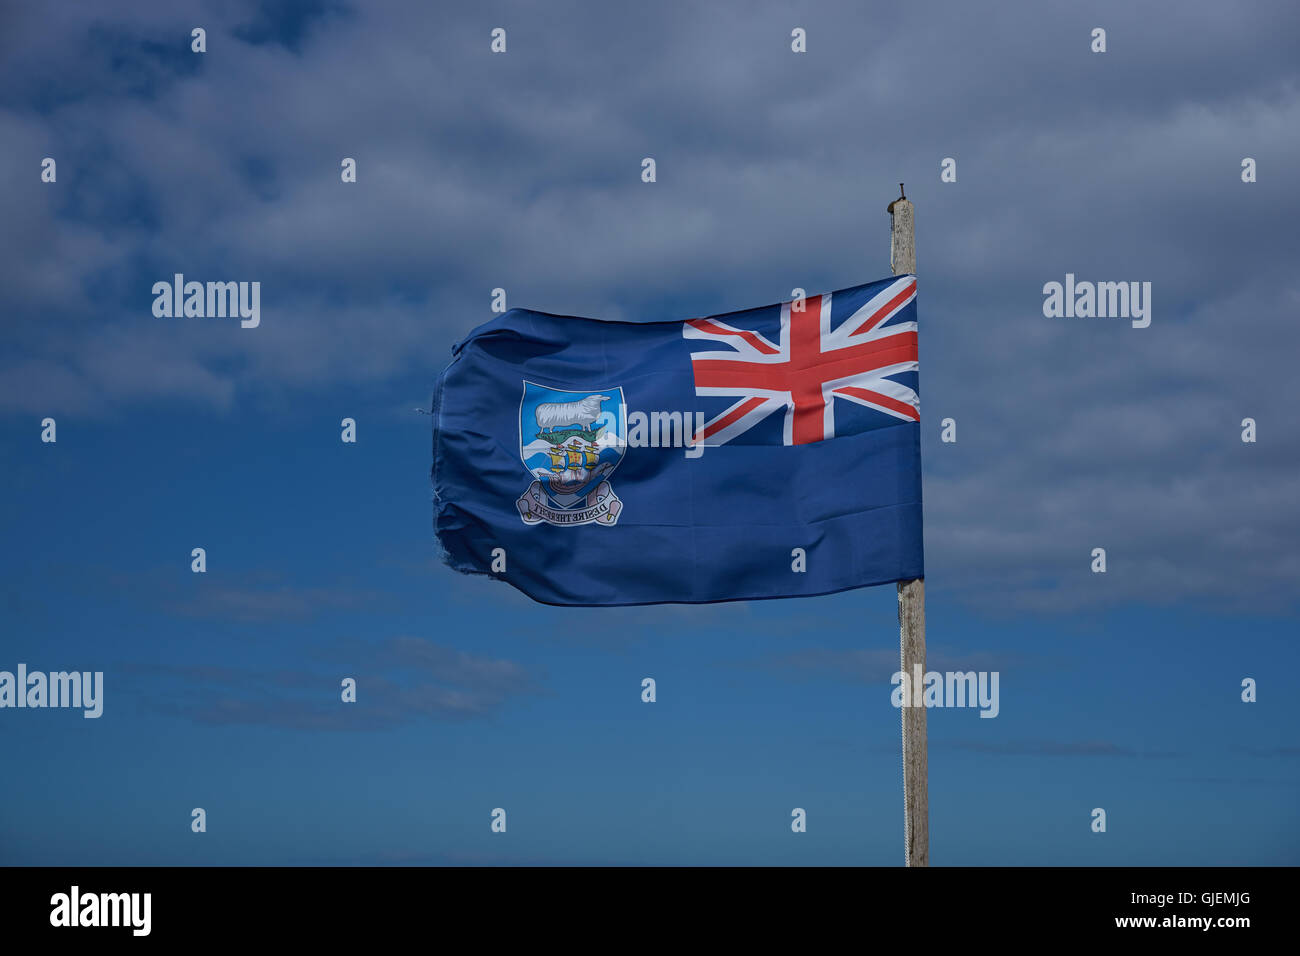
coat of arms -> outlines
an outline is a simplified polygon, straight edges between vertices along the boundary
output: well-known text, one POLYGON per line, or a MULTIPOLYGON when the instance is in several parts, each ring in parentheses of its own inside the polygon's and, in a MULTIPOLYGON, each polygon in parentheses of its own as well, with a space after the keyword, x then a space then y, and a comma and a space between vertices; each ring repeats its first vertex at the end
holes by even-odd
POLYGON ((564 526, 594 523, 609 526, 616 524, 622 505, 607 479, 623 457, 626 447, 625 406, 621 387, 592 391, 565 391, 526 382, 520 408, 520 454, 525 467, 535 480, 515 503, 525 524, 547 523, 564 526))

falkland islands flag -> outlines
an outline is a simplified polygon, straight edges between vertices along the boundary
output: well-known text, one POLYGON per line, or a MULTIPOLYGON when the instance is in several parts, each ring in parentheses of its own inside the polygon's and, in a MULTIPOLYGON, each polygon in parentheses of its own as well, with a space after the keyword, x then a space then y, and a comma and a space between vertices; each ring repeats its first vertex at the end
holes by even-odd
POLYGON ((562 605, 693 603, 815 595, 923 576, 916 279, 902 276, 764 308, 684 321, 611 322, 514 309, 476 328, 458 345, 437 384, 433 412, 434 525, 444 561, 458 571, 496 576, 542 603, 562 605))

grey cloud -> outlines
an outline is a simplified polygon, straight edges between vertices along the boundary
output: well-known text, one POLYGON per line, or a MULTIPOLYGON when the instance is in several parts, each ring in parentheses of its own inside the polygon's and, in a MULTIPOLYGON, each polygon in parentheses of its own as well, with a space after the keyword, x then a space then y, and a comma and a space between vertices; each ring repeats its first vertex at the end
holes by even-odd
POLYGON ((250 623, 312 618, 329 611, 365 608, 380 600, 379 592, 338 581, 325 585, 301 585, 275 570, 255 570, 237 573, 211 569, 201 576, 162 567, 148 570, 124 572, 116 568, 89 566, 59 566, 46 569, 74 583, 81 592, 103 599, 128 598, 149 610, 183 618, 250 623))
POLYGON ((489 55, 486 15, 419 4, 306 8, 278 45, 270 7, 114 9, 71 3, 57 34, 40 15, 16 14, 4 40, 0 109, 7 222, 0 232, 0 275, 8 308, 0 335, 0 411, 105 414, 171 400, 213 410, 269 405, 333 386, 423 394, 452 342, 485 317, 490 288, 505 286, 512 305, 617 318, 705 315, 876 278, 887 270, 887 202, 901 179, 917 204, 929 588, 993 611, 1079 610, 1131 602, 1294 608, 1300 580, 1300 425, 1295 418, 1294 358, 1300 351, 1294 229, 1300 202, 1286 165, 1300 150, 1300 73, 1294 55, 1300 8, 1280 1, 1239 9, 1207 3, 1103 4, 1077 11, 1028 1, 980 8, 954 0, 877 14, 843 1, 793 15, 783 3, 488 9, 509 31, 509 53, 489 55), (264 324, 256 330, 205 328, 149 315, 151 281, 173 274, 263 281, 264 324), (1040 288, 1068 272, 1091 279, 1152 281, 1155 317, 1144 331, 1115 320, 1045 320, 1040 288), (191 23, 208 23, 210 52, 196 67, 185 50, 191 23), (36 157, 59 157, 59 186, 35 183, 36 157), (958 418, 958 445, 937 442, 938 420, 958 418), (809 30, 809 54, 788 52, 795 21, 809 30), (1105 25, 1111 52, 1088 53, 1088 31, 1105 25), (359 159, 358 185, 338 183, 342 156, 359 159), (1111 571, 1091 576, 1087 553, 1106 546, 1111 571), (1259 183, 1239 182, 1242 156, 1260 161, 1259 183), (1243 446, 1238 422, 1257 418, 1260 442, 1243 446), (644 155, 659 160, 658 183, 638 181, 644 155), (958 159, 958 183, 939 183, 939 161, 958 159))
POLYGON ((1300 757, 1300 745, 1280 745, 1267 747, 1244 747, 1238 748, 1243 752, 1255 757, 1274 757, 1293 758, 1300 757))
POLYGON ((404 637, 376 644, 356 640, 338 641, 322 649, 317 671, 221 665, 181 666, 133 663, 122 668, 131 680, 130 695, 163 713, 207 724, 243 724, 327 731, 364 731, 390 728, 419 720, 461 720, 493 717, 511 700, 543 693, 543 685, 518 662, 460 651, 418 638, 404 637), (340 699, 343 676, 357 679, 357 702, 345 704, 340 699))
POLYGON ((948 741, 940 740, 930 742, 930 749, 950 749, 970 751, 979 753, 1022 756, 1113 757, 1152 759, 1163 759, 1185 756, 1181 753, 1149 750, 1120 744, 1110 741, 1055 741, 1039 740, 1006 742, 967 740, 948 741))
POLYGON ((312 617, 329 610, 363 607, 376 601, 376 593, 350 587, 314 587, 285 584, 259 585, 225 584, 213 582, 211 586, 187 589, 189 596, 165 601, 163 607, 172 613, 187 617, 256 622, 312 617))
MULTIPOLYGON (((900 668, 899 652, 895 649, 867 649, 841 650, 812 647, 787 654, 771 655, 744 664, 748 667, 756 666, 794 680, 822 679, 845 680, 854 682, 887 684, 900 668)), ((926 670, 942 672, 982 672, 1039 669, 1052 665, 1047 658, 1015 652, 978 651, 974 652, 953 652, 941 647, 933 647, 927 651, 926 670)))

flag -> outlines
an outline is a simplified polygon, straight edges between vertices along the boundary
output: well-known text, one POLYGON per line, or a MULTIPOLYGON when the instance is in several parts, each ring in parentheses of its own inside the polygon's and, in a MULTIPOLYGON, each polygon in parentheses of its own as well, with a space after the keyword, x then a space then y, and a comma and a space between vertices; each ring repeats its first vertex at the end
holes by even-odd
POLYGON ((686 321, 615 322, 513 309, 473 330, 452 349, 453 358, 438 380, 433 407, 434 526, 445 563, 458 571, 496 576, 541 603, 585 606, 708 602, 816 595, 923 576, 916 277, 902 276, 778 305, 686 321))

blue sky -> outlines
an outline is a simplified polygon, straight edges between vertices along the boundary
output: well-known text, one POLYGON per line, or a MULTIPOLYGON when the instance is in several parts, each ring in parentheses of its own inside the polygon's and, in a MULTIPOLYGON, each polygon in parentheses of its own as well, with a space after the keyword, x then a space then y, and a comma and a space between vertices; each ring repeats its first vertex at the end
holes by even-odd
POLYGON ((104 670, 104 717, 54 710, 0 710, 0 864, 392 863, 897 864, 902 861, 899 717, 888 701, 898 642, 893 587, 762 604, 565 610, 536 605, 497 582, 454 576, 432 554, 428 394, 453 342, 487 318, 491 288, 506 287, 511 306, 643 321, 715 313, 883 278, 888 272, 888 203, 902 179, 917 207, 930 667, 1000 671, 1000 713, 930 711, 931 858, 935 864, 1294 864, 1300 860, 1297 607, 1300 433, 1295 417, 1297 191, 1287 169, 1300 144, 1294 8, 1260 3, 1249 19, 1209 4, 1157 4, 1140 18, 1123 6, 915 4, 883 21, 848 4, 668 4, 632 13, 595 5, 490 4, 452 13, 422 5, 141 4, 119 12, 68 2, 59 15, 12 10, 0 44, 0 191, 0 463, 0 668, 104 670), (174 274, 262 282, 262 324, 153 318, 151 285, 174 274), (1041 288, 1065 276, 1153 282, 1153 325, 1043 318, 1041 288), (189 53, 192 26, 207 26, 208 54, 189 53), (358 158, 358 183, 339 183, 341 157, 358 158), (342 677, 359 679, 358 703, 338 702, 342 677), (808 29, 809 53, 788 52, 792 27, 808 29), (1089 551, 1107 547, 1108 574, 1089 573, 1089 551), (508 53, 487 52, 494 26, 508 29, 508 53), (1087 51, 1097 25, 1108 27, 1109 53, 1087 51), (43 156, 58 159, 58 183, 38 181, 43 156), (358 420, 358 444, 339 442, 341 418, 358 420), (958 182, 939 183, 940 160, 957 157, 958 182), (1240 182, 1241 157, 1258 159, 1259 182, 1240 182), (957 444, 938 441, 944 416, 958 419, 957 444), (791 808, 808 810, 808 833, 790 833, 791 808), (190 573, 191 548, 207 549, 208 573, 190 573), (1240 702, 1241 678, 1259 681, 1258 703, 1240 702), (507 808, 507 834, 489 832, 492 808, 507 808), (1244 416, 1259 421, 1258 443, 1239 441, 1244 416), (57 418, 58 443, 40 443, 43 417, 57 418), (658 183, 639 181, 645 155, 657 157, 658 183), (191 808, 207 809, 208 832, 190 832, 191 808), (1096 806, 1109 814, 1105 835, 1088 830, 1096 806), (639 700, 645 676, 658 681, 657 703, 639 700))

